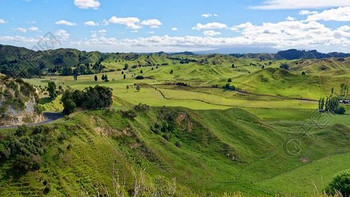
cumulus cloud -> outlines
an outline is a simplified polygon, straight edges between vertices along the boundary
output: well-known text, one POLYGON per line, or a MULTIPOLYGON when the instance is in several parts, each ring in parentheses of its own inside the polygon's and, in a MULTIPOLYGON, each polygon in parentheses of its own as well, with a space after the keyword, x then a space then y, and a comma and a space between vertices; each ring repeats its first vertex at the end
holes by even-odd
POLYGON ((174 27, 170 30, 174 31, 178 31, 178 28, 176 27, 174 27))
POLYGON ((209 30, 205 31, 202 33, 206 36, 212 36, 210 37, 221 35, 221 32, 218 32, 214 30, 209 30))
POLYGON ((325 10, 319 13, 317 12, 309 13, 307 19, 305 20, 310 21, 322 21, 320 20, 327 21, 341 21, 345 22, 350 21, 350 7, 340 7, 340 8, 325 10))
POLYGON ((98 26, 99 24, 94 21, 87 21, 83 24, 86 26, 98 26))
POLYGON ((206 14, 202 14, 202 17, 206 18, 213 17, 218 17, 218 14, 204 13, 206 14))
POLYGON ((207 30, 222 29, 226 29, 228 28, 226 24, 221 23, 217 22, 214 22, 212 23, 203 24, 199 23, 194 27, 191 29, 199 31, 202 30, 207 30))
POLYGON ((59 25, 74 26, 77 24, 75 23, 64 20, 59 20, 61 21, 58 21, 54 24, 59 25))
POLYGON ((55 35, 60 40, 65 41, 69 39, 70 35, 67 31, 63 30, 59 30, 54 33, 55 35))
POLYGON ((100 6, 100 2, 97 0, 74 0, 74 2, 75 6, 76 6, 81 9, 98 9, 100 6))
POLYGON ((348 0, 265 0, 262 5, 254 6, 250 8, 257 9, 269 10, 278 9, 295 9, 322 8, 332 8, 337 7, 350 6, 350 1, 348 0))
POLYGON ((141 25, 146 26, 148 26, 152 28, 158 28, 163 24, 157 19, 146 19, 148 20, 143 20, 141 23, 141 25))
POLYGON ((140 21, 140 19, 136 17, 127 17, 123 18, 114 16, 109 19, 109 23, 116 24, 125 25, 128 29, 137 30, 143 28, 141 27, 143 26, 139 25, 140 21))
POLYGON ((16 30, 22 32, 22 33, 29 32, 29 31, 32 32, 38 32, 39 30, 39 28, 34 26, 27 28, 20 27, 16 28, 16 30))
POLYGON ((4 19, 0 19, 0 24, 4 24, 7 23, 4 19))

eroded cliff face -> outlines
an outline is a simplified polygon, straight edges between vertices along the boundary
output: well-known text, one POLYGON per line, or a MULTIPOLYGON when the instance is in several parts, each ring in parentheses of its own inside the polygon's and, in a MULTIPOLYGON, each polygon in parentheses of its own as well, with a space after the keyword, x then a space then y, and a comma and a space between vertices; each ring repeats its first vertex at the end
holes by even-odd
POLYGON ((40 122, 44 120, 42 113, 38 104, 38 96, 37 91, 34 87, 20 79, 14 79, 4 76, 0 76, 0 126, 23 125, 21 124, 35 123, 40 122))

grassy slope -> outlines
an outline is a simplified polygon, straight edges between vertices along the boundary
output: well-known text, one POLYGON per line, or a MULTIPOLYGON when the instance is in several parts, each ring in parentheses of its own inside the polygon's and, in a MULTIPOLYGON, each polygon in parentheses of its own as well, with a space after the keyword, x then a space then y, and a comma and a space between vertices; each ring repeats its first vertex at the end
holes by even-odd
MULTIPOLYGON (((161 175, 171 179, 175 176, 184 190, 189 189, 217 194, 227 191, 243 191, 251 195, 268 195, 291 192, 298 195, 312 195, 314 182, 320 190, 328 182, 336 171, 348 168, 340 161, 346 161, 348 149, 350 119, 349 115, 339 116, 328 118, 327 127, 320 129, 311 122, 310 115, 318 102, 294 100, 298 98, 316 99, 328 95, 331 88, 335 86, 335 92, 339 92, 340 83, 349 83, 347 62, 340 62, 333 60, 318 60, 274 61, 263 70, 258 66, 249 66, 251 62, 265 66, 268 61, 262 62, 252 59, 240 59, 224 60, 220 57, 213 57, 210 61, 216 60, 221 64, 214 66, 201 66, 191 63, 187 65, 175 65, 155 67, 144 67, 131 70, 126 80, 122 79, 121 71, 107 73, 111 82, 93 82, 93 76, 80 76, 77 82, 71 77, 50 77, 28 80, 33 84, 45 86, 48 80, 52 80, 61 85, 79 89, 97 84, 112 87, 115 99, 130 104, 144 103, 155 106, 183 107, 199 111, 180 109, 191 116, 198 124, 198 135, 175 138, 184 143, 181 149, 176 148, 173 141, 169 143, 149 131, 150 123, 156 120, 154 108, 150 114, 138 117, 136 122, 127 122, 132 125, 142 142, 160 158, 160 163, 141 158, 142 166, 130 162, 139 157, 133 149, 127 148, 130 144, 121 144, 95 135, 90 126, 76 136, 79 149, 74 155, 80 163, 73 165, 93 169, 100 168, 100 164, 96 163, 92 157, 87 165, 80 161, 82 156, 92 154, 103 156, 98 151, 102 147, 88 148, 88 142, 81 140, 80 134, 87 133, 102 146, 106 146, 121 153, 116 154, 117 159, 124 158, 125 164, 123 171, 131 166, 136 169, 147 166, 148 177, 161 175), (302 152, 292 157, 284 155, 283 142, 290 138, 302 141, 302 152), (228 77, 233 79, 232 84, 253 94, 246 94, 235 92, 225 92, 217 88, 210 88, 211 85, 226 85, 228 77), (315 138, 303 138, 299 127, 306 122, 311 128, 311 133, 315 138), (281 62, 287 62, 293 67, 288 72, 278 68, 281 62), (180 87, 167 84, 181 81, 187 83, 191 87, 180 87), (140 69, 148 79, 135 81, 132 76, 140 75, 140 69), (239 160, 229 161, 223 155, 227 154, 227 150, 239 160), (135 83, 141 85, 141 92, 135 91, 135 83), (253 114, 240 110, 229 109, 233 107, 243 108, 253 114), (320 169, 328 163, 332 163, 332 168, 320 169), (345 160, 339 159, 338 154, 345 154, 345 160), (230 68, 233 61, 238 68, 230 68), (306 72, 307 76, 301 76, 302 71, 306 72), (301 162, 302 157, 309 162, 301 162), (214 141, 207 143, 211 137, 214 141), (291 186, 290 181, 296 183, 291 186), (126 89, 127 84, 131 89, 126 89), (171 69, 174 73, 170 74, 171 69)), ((108 127, 121 128, 116 122, 125 122, 119 117, 102 117, 108 121, 108 127)), ((85 115, 80 114, 67 124, 80 123, 88 119, 85 115)), ((122 68, 126 62, 115 63, 111 60, 109 68, 122 68)), ((67 187, 72 184, 74 177, 78 175, 73 171, 67 187)), ((109 176, 110 167, 99 176, 109 176)), ((130 66, 138 62, 127 62, 130 66)), ((120 108, 120 104, 114 103, 115 107, 120 108)))
MULTIPOLYGON (((1 168, 0 195, 37 195, 43 192, 45 186, 41 183, 45 180, 50 184, 50 195, 81 195, 83 187, 89 194, 96 193, 96 188, 103 193, 100 184, 107 188, 109 192, 113 192, 113 168, 118 169, 119 177, 127 181, 126 190, 132 189, 133 185, 132 171, 138 171, 145 169, 146 184, 152 185, 158 177, 162 177, 169 182, 176 177, 178 193, 187 194, 191 192, 202 195, 208 192, 218 196, 224 192, 242 191, 250 195, 270 195, 280 192, 296 191, 296 194, 312 194, 312 181, 321 187, 320 176, 325 181, 329 181, 335 171, 347 168, 341 161, 339 156, 330 157, 333 161, 323 157, 345 152, 349 149, 348 141, 350 137, 349 128, 339 125, 331 125, 321 132, 314 127, 312 131, 318 143, 311 143, 310 148, 312 154, 308 155, 312 163, 302 163, 299 158, 310 152, 307 146, 300 155, 293 157, 286 157, 281 146, 284 139, 289 136, 301 137, 288 129, 297 128, 301 121, 293 121, 279 125, 267 124, 255 116, 240 109, 199 111, 173 108, 169 110, 176 114, 176 130, 171 140, 167 141, 162 137, 150 131, 150 127, 156 122, 160 122, 158 116, 160 108, 152 108, 148 113, 138 113, 138 117, 134 120, 129 120, 121 117, 119 113, 107 114, 103 111, 85 112, 80 112, 74 115, 67 121, 57 122, 51 131, 51 136, 57 136, 61 133, 66 133, 69 137, 62 143, 55 142, 43 157, 44 161, 43 167, 38 172, 30 172, 17 180, 12 177, 5 177, 4 173, 9 166, 5 164, 1 168), (331 161, 333 168, 321 168, 331 161), (312 176, 301 176, 303 172, 313 172, 312 176), (177 148, 174 144, 177 141, 181 142, 181 148, 177 148), (295 184, 289 185, 287 180, 294 180, 295 184), (334 140, 341 138, 335 146, 334 140), (285 186, 277 187, 282 184, 290 189, 284 189, 285 186), (72 147, 68 150, 68 145, 72 147)), ((314 142, 315 140, 305 139, 305 142, 314 142)))

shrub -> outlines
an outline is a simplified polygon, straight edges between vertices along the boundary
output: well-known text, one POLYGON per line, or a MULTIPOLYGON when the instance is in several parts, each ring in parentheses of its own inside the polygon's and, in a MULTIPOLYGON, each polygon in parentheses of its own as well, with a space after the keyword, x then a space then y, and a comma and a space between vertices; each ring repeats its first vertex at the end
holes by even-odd
POLYGON ((144 77, 139 75, 138 77, 137 75, 135 79, 138 80, 143 80, 144 78, 144 77))
POLYGON ((232 87, 228 82, 224 87, 223 85, 223 89, 226 91, 235 91, 236 89, 236 87, 232 85, 232 87))
POLYGON ((290 68, 290 66, 288 64, 284 63, 283 62, 280 66, 281 69, 289 70, 290 68))
POLYGON ((174 145, 179 148, 181 148, 181 143, 178 141, 176 141, 174 145))
POLYGON ((135 106, 134 105, 134 110, 138 112, 148 111, 149 110, 149 106, 145 104, 140 104, 142 103, 139 104, 135 106))
POLYGON ((120 112, 123 117, 126 118, 133 119, 137 117, 137 115, 135 111, 133 110, 125 110, 127 111, 121 110, 120 112))
POLYGON ((341 106, 333 112, 337 113, 335 114, 345 114, 346 110, 344 107, 341 106))
POLYGON ((345 170, 340 172, 333 178, 333 179, 331 183, 329 184, 325 190, 327 194, 334 195, 335 195, 337 191, 341 193, 344 196, 349 196, 350 194, 350 170, 345 170))

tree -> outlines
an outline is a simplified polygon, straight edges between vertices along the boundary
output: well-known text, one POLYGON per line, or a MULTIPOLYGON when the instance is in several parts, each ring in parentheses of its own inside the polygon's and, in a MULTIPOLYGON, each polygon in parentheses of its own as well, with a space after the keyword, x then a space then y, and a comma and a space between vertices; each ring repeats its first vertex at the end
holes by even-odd
POLYGON ((300 74, 303 76, 307 75, 306 74, 304 71, 300 74))
POLYGON ((63 113, 68 115, 74 112, 76 108, 76 104, 70 99, 67 99, 69 100, 64 100, 66 101, 62 102, 63 103, 63 107, 64 107, 63 113))
POLYGON ((230 83, 232 82, 232 79, 230 77, 227 82, 230 83))
POLYGON ((52 100, 56 98, 57 97, 56 86, 55 82, 51 81, 49 83, 48 81, 48 86, 47 90, 49 93, 49 95, 52 100))
POLYGON ((106 73, 104 81, 107 82, 109 82, 107 74, 106 73))
POLYGON ((95 74, 94 79, 97 83, 98 79, 97 74, 96 76, 95 74))
POLYGON ((350 170, 346 170, 339 172, 333 179, 331 183, 327 186, 325 190, 327 194, 332 195, 336 195, 337 193, 338 192, 342 194, 344 196, 349 196, 350 194, 350 170))
POLYGON ((136 88, 137 91, 139 92, 141 89, 139 85, 137 85, 136 88))
POLYGON ((288 64, 284 63, 283 62, 280 66, 281 69, 289 70, 290 68, 290 66, 288 64))
POLYGON ((347 96, 349 91, 349 89, 348 85, 344 84, 341 84, 341 88, 340 93, 341 96, 347 96))
POLYGON ((322 111, 323 113, 325 104, 325 99, 324 98, 320 98, 319 101, 319 111, 321 112, 322 111))
POLYGON ((143 70, 142 71, 141 69, 140 74, 143 74, 143 70))
POLYGON ((345 114, 346 110, 343 106, 341 106, 333 112, 337 113, 335 114, 340 114, 341 115, 345 114))
POLYGON ((127 70, 129 67, 129 65, 127 64, 125 64, 123 70, 127 70))
POLYGON ((101 79, 103 82, 105 80, 105 76, 106 75, 102 74, 101 79))
POLYGON ((232 86, 228 83, 222 88, 226 91, 235 91, 236 89, 236 87, 232 85, 232 86))
POLYGON ((124 73, 123 78, 124 79, 126 79, 126 75, 124 73))
POLYGON ((170 74, 173 74, 175 72, 172 70, 171 69, 170 74))

